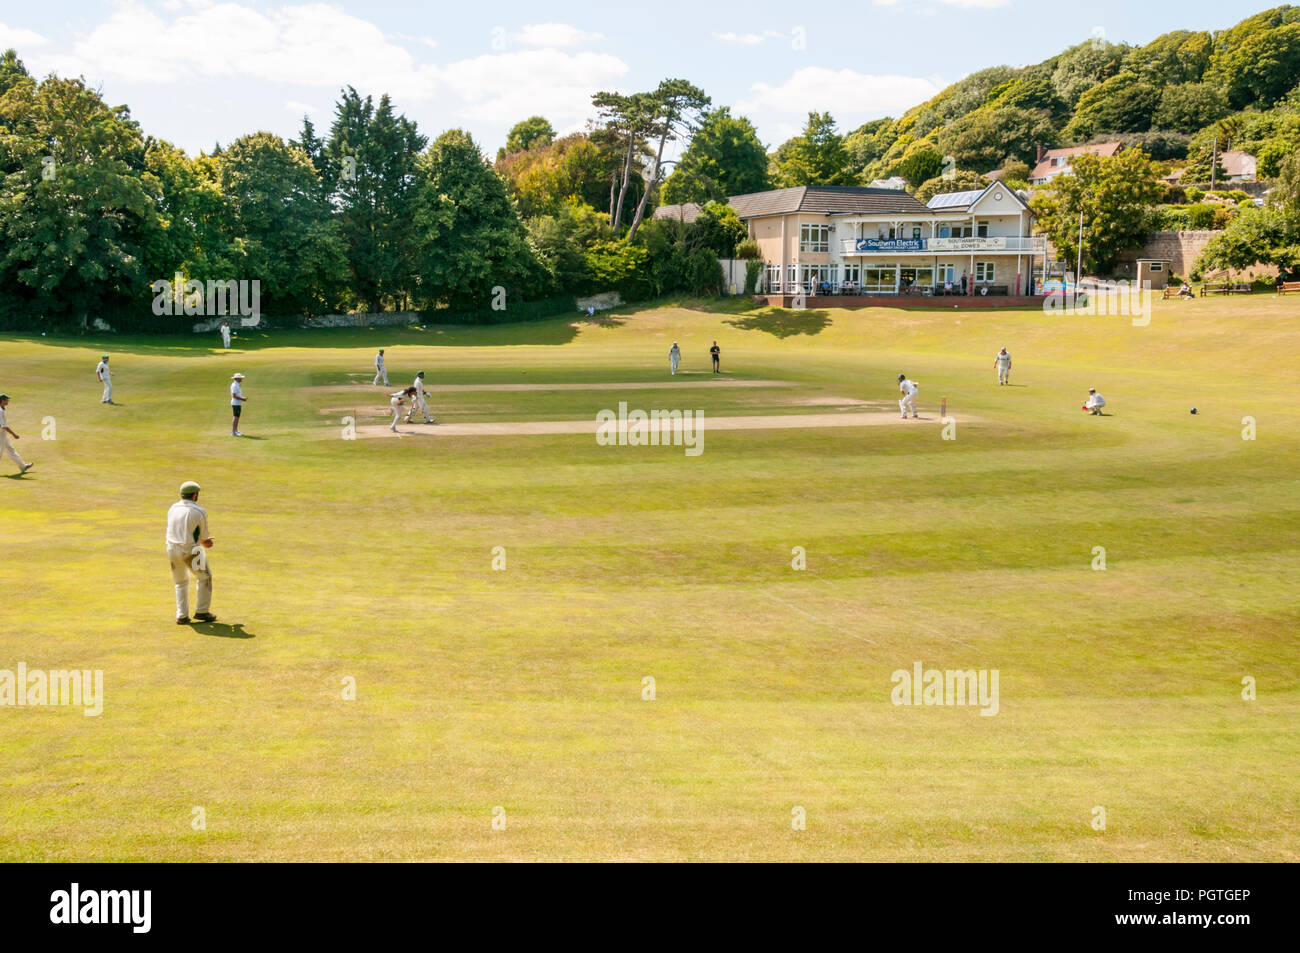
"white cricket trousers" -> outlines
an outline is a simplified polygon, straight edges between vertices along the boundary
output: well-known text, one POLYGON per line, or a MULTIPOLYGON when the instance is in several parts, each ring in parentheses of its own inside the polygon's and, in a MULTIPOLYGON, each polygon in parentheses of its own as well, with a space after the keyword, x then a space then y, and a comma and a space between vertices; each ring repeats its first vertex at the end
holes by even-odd
POLYGON ((212 577, 201 547, 191 549, 175 548, 168 546, 167 552, 171 567, 175 586, 176 610, 177 618, 189 617, 189 575, 193 574, 196 580, 196 613, 205 613, 209 611, 212 593, 212 577))
POLYGON ((997 371, 999 384, 1003 384, 1009 382, 1009 374, 1010 366, 998 364, 997 371))
POLYGON ((17 463, 20 468, 25 468, 26 464, 9 441, 8 435, 0 431, 0 460, 2 460, 6 454, 11 457, 13 461, 17 463))
POLYGON ((381 383, 381 378, 383 386, 389 386, 389 381, 385 368, 378 368, 372 385, 377 385, 381 383))
POLYGON ((112 389, 111 378, 104 378, 104 387, 101 402, 108 402, 112 400, 112 389))
POLYGON ((908 394, 899 400, 900 411, 904 417, 908 416, 909 410, 914 417, 916 415, 915 400, 915 395, 908 394))
POLYGON ((223 347, 227 349, 230 347, 230 340, 231 342, 230 333, 228 330, 223 330, 222 335, 223 347))
POLYGON ((390 425, 390 430, 397 431, 397 424, 402 416, 402 406, 396 403, 392 405, 393 419, 390 425))
POLYGON ((671 373, 675 375, 677 371, 679 363, 679 358, 675 357, 670 357, 670 361, 671 373))
POLYGON ((408 420, 417 412, 422 414, 427 422, 429 419, 428 404, 426 399, 423 395, 419 395, 413 398, 411 408, 407 415, 408 420))

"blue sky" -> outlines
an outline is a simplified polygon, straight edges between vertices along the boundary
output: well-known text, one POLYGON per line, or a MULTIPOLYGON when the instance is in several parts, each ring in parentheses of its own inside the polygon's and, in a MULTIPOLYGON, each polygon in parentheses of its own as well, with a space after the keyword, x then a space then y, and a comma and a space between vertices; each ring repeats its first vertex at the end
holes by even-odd
POLYGON ((351 83, 363 93, 385 93, 431 137, 449 127, 466 127, 491 155, 515 120, 540 112, 561 132, 580 128, 590 115, 590 94, 599 89, 644 90, 667 76, 685 77, 756 123, 761 139, 772 148, 799 129, 809 109, 830 110, 845 132, 866 120, 899 113, 968 73, 994 64, 1031 64, 1095 35, 1116 42, 1144 43, 1172 29, 1221 29, 1274 4, 1227 5, 1200 0, 1136 3, 1107 0, 1087 6, 1048 0, 863 0, 801 5, 767 0, 627 3, 477 0, 444 3, 157 0, 26 2, 0 4, 0 49, 14 46, 34 74, 84 75, 112 104, 127 103, 146 131, 195 152, 260 128, 293 137, 305 112, 321 129, 328 126, 339 87, 351 83))

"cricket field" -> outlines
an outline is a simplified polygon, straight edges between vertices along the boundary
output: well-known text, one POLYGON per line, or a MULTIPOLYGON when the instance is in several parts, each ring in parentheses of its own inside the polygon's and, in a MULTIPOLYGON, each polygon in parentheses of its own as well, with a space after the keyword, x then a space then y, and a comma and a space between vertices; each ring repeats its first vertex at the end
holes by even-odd
POLYGON ((101 711, 0 696, 0 860, 732 860, 1297 861, 1300 844, 1300 298, 1259 297, 1155 303, 1150 321, 1011 310, 779 310, 732 302, 673 302, 574 319, 496 326, 241 332, 228 352, 215 335, 148 338, 0 335, 0 383, 29 473, 0 462, 0 670, 102 672, 101 711), (177 627, 163 537, 165 512, 185 479, 199 481, 211 524, 216 623, 177 627), (704 412, 701 448, 600 444, 595 419, 625 409, 704 412), (387 432, 387 392, 409 382, 425 369, 439 425, 387 432), (909 682, 915 671, 969 672, 989 693, 954 697, 951 678, 929 695, 909 682), (919 381, 921 420, 898 420, 897 374, 919 381), (228 383, 245 373, 244 440, 230 437, 228 383), (94 369, 102 351, 110 352, 117 406, 102 406, 94 369), (998 387, 992 356, 1005 344, 1014 358, 1010 387, 998 387), (392 387, 371 387, 373 354, 385 346, 392 387), (1107 417, 1079 411, 1090 385, 1107 397, 1107 417), (667 373, 671 341, 683 348, 682 374, 667 373), (711 375, 707 350, 718 339, 724 374, 711 375))

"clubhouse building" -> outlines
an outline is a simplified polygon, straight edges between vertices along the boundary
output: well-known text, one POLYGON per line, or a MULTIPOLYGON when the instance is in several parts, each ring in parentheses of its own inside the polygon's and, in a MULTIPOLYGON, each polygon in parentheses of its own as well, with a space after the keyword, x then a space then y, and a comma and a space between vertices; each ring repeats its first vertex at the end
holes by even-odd
MULTIPOLYGON (((1047 241, 1031 234, 1033 214, 1015 191, 996 181, 984 189, 936 195, 926 205, 900 189, 845 186, 804 186, 733 196, 728 200, 758 245, 766 267, 763 292, 772 295, 932 295, 1021 296, 1030 294, 1036 264, 1043 268, 1047 241)), ((661 217, 678 217, 670 207, 661 210, 661 217)))

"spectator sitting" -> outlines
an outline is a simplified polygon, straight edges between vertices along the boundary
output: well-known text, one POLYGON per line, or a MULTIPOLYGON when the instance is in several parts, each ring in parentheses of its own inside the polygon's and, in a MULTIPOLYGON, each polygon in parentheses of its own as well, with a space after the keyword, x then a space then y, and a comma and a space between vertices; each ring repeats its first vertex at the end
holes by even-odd
POLYGON ((1184 281, 1178 290, 1177 297, 1193 298, 1194 296, 1190 287, 1186 281, 1184 281))

